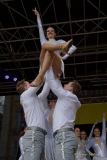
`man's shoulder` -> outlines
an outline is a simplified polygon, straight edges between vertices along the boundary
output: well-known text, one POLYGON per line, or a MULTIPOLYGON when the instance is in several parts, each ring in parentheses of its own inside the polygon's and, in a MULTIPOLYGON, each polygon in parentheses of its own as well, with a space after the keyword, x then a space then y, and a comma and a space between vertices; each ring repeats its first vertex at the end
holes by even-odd
POLYGON ((36 90, 36 87, 30 87, 24 91, 21 95, 20 97, 22 97, 26 96, 30 94, 36 90))
POLYGON ((65 90, 68 96, 73 98, 77 98, 78 100, 78 97, 73 93, 71 91, 65 90))
POLYGON ((36 94, 37 90, 36 92, 36 87, 29 87, 28 89, 23 92, 20 96, 20 101, 21 103, 26 100, 30 98, 35 96, 36 98, 36 94))
POLYGON ((72 101, 76 102, 77 104, 78 102, 78 106, 81 106, 81 102, 80 102, 78 97, 76 97, 78 96, 73 93, 69 91, 67 91, 68 95, 68 96, 71 100, 72 101))

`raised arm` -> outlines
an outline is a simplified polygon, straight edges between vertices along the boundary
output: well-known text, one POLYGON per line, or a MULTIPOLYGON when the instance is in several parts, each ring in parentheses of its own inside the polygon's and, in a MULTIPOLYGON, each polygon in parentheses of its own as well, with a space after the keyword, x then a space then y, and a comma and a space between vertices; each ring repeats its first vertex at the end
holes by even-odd
POLYGON ((96 123, 97 125, 97 120, 93 125, 90 133, 88 138, 88 142, 92 137, 93 131, 95 127, 96 123))
POLYGON ((90 133, 86 144, 86 150, 90 156, 95 156, 95 153, 92 153, 90 150, 90 149, 93 145, 93 141, 92 137, 93 131, 95 127, 96 123, 97 125, 97 120, 93 125, 90 133))
POLYGON ((49 88, 48 82, 45 82, 45 83, 41 92, 38 96, 41 100, 42 100, 46 99, 50 91, 50 86, 49 88))
POLYGON ((106 140, 106 113, 103 113, 102 128, 102 133, 101 137, 105 142, 106 140))
POLYGON ((36 10, 36 7, 33 11, 34 13, 37 17, 37 21, 39 32, 40 42, 42 46, 46 41, 46 38, 44 33, 42 24, 39 12, 36 10))
MULTIPOLYGON (((69 97, 75 99, 76 97, 77 96, 72 93, 64 89, 62 85, 60 80, 56 79, 52 79, 54 80, 48 81, 49 86, 52 91, 58 98, 62 98, 62 99, 66 97, 69 97)), ((80 106, 80 103, 79 104, 80 106)), ((77 105, 78 105, 78 104, 77 103, 77 105)))
POLYGON ((38 97, 42 103, 43 105, 43 109, 46 116, 47 114, 49 109, 48 106, 48 101, 47 97, 49 93, 50 89, 48 84, 46 81, 41 92, 38 96, 38 97), (44 109, 45 109, 45 110, 44 111, 44 109))

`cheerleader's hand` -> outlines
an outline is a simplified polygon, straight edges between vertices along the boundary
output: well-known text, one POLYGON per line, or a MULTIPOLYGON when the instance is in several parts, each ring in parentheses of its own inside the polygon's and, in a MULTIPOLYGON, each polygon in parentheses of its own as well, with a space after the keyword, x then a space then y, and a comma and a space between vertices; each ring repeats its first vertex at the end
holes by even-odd
POLYGON ((94 157, 96 154, 94 153, 90 153, 90 156, 94 157))
POLYGON ((35 9, 31 10, 33 11, 35 15, 39 15, 39 13, 36 8, 35 6, 35 9))

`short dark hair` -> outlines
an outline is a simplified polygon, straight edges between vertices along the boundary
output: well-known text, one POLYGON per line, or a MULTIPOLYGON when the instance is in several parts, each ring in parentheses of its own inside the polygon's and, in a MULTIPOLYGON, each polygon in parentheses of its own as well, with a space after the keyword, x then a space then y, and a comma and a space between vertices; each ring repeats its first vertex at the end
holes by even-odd
POLYGON ((73 80, 72 83, 73 89, 73 93, 77 95, 79 94, 81 90, 81 86, 79 82, 77 80, 73 80))
POLYGON ((17 93, 21 94, 24 90, 23 86, 25 82, 24 78, 23 80, 17 82, 16 87, 16 89, 17 93))

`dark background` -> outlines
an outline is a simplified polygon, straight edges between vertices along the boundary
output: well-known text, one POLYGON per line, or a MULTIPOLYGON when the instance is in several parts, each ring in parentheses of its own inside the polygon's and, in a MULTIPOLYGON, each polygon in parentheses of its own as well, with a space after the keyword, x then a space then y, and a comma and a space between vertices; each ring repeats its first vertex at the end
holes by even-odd
POLYGON ((15 88, 16 82, 13 82, 13 77, 17 77, 19 80, 23 78, 27 80, 31 81, 35 78, 38 73, 39 67, 39 61, 38 59, 40 51, 40 46, 38 30, 37 26, 36 17, 32 11, 35 7, 39 10, 42 20, 44 29, 53 24, 57 30, 57 39, 61 38, 65 40, 69 40, 73 36, 74 44, 78 48, 76 52, 70 58, 65 61, 65 79, 61 78, 63 84, 71 80, 77 79, 82 85, 81 99, 84 103, 93 102, 98 101, 96 102, 106 101, 107 95, 107 44, 107 19, 106 0, 67 0, 27 0, 0 0, 0 95, 7 95, 16 94, 15 88), (4 81, 4 77, 5 73, 10 75, 10 79, 4 81))

